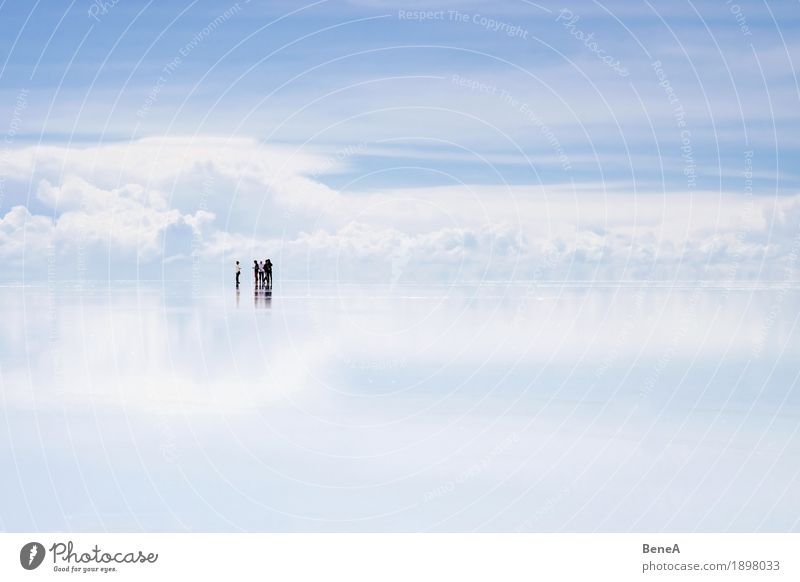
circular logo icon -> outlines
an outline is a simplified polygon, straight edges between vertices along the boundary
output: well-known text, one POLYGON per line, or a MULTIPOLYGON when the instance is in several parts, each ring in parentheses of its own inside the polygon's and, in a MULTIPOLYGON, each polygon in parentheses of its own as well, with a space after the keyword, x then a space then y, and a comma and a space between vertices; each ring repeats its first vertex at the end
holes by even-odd
POLYGON ((29 542, 23 546, 20 552, 20 562, 23 568, 27 570, 33 570, 40 566, 45 557, 45 549, 43 545, 37 542, 29 542))

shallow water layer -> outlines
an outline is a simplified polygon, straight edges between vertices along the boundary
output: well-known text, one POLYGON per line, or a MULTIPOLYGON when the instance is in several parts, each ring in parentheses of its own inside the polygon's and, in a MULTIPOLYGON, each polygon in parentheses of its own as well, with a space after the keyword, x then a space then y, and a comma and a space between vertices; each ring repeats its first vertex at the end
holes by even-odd
POLYGON ((269 293, 243 285, 239 292, 143 282, 1 287, 0 384, 2 390, 0 444, 0 528, 5 530, 216 531, 794 531, 800 514, 798 417, 800 412, 798 311, 800 292, 791 286, 760 284, 731 287, 664 284, 573 283, 406 286, 285 283, 269 293))

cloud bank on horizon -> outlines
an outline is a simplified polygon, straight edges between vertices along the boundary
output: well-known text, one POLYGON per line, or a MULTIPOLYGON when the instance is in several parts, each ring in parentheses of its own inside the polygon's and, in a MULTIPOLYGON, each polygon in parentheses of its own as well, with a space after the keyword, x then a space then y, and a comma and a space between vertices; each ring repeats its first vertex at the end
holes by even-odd
POLYGON ((794 70, 798 16, 782 4, 746 5, 704 2, 665 6, 623 3, 532 4, 524 1, 432 3, 382 1, 318 2, 304 6, 252 0, 224 5, 201 1, 157 6, 123 2, 66 4, 59 10, 7 5, 0 8, 0 80, 0 256, 3 280, 160 277, 186 278, 201 272, 228 277, 233 260, 273 257, 281 278, 435 282, 548 279, 634 279, 793 280, 800 250, 800 187, 796 167, 800 90, 794 70))

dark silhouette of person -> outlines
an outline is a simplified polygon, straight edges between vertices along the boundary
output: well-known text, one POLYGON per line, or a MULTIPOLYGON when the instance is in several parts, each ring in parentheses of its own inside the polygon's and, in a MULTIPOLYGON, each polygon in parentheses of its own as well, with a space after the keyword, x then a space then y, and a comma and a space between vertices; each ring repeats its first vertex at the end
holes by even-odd
POLYGON ((239 261, 237 259, 236 264, 236 287, 238 288, 240 284, 240 280, 241 268, 239 261))
POLYGON ((256 288, 259 284, 259 277, 260 275, 259 270, 260 272, 258 261, 254 260, 253 270, 254 272, 254 281, 256 288))
POLYGON ((265 272, 266 282, 267 288, 272 288, 272 263, 270 259, 265 260, 265 272))

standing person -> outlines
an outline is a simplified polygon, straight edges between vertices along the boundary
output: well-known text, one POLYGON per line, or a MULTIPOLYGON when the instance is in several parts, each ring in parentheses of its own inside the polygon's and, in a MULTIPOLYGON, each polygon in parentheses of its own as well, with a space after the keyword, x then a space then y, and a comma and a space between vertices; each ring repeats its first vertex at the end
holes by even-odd
POLYGON ((265 260, 266 282, 268 288, 272 288, 272 263, 270 259, 265 260))
POLYGON ((237 259, 235 268, 236 270, 236 287, 238 288, 240 284, 240 277, 241 269, 239 261, 237 259))
POLYGON ((259 284, 259 266, 258 261, 254 260, 253 263, 254 263, 253 267, 254 275, 254 283, 257 288, 259 284))
POLYGON ((259 266, 260 286, 262 287, 264 286, 265 276, 265 268, 264 263, 262 260, 260 263, 259 261, 259 266))

